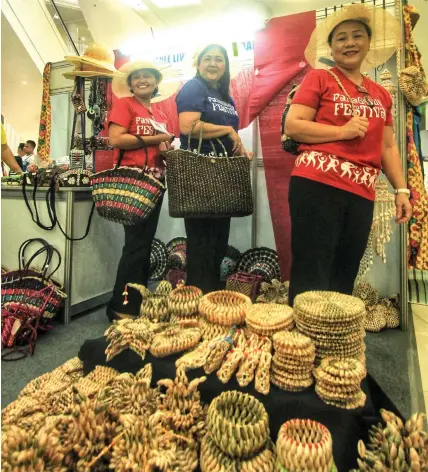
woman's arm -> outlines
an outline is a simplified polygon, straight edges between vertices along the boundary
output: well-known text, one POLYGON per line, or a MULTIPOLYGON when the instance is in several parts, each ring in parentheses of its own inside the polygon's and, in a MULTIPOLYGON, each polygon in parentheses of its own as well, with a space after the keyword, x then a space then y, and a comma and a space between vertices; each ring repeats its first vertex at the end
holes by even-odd
POLYGON ((7 144, 2 144, 1 147, 1 158, 14 173, 21 174, 22 170, 16 160, 12 152, 7 144))
MULTIPOLYGON (((112 147, 127 150, 137 149, 143 147, 139 139, 133 135, 129 134, 127 129, 115 123, 111 123, 109 127, 109 143, 112 147)), ((166 133, 162 133, 151 136, 141 136, 147 146, 158 145, 164 142, 171 142, 174 137, 166 133)))
MULTIPOLYGON (((233 127, 229 126, 217 125, 211 123, 203 122, 203 139, 212 139, 227 136, 233 141, 233 150, 234 152, 238 150, 242 144, 240 137, 233 127)), ((188 136, 195 122, 201 119, 201 112, 181 112, 179 115, 179 123, 180 133, 188 136)), ((200 120, 194 127, 192 133, 192 137, 198 138, 202 124, 200 120)))
POLYGON ((297 104, 293 104, 290 108, 287 115, 285 126, 285 132, 287 136, 300 143, 312 144, 316 144, 353 139, 357 137, 363 137, 367 131, 368 127, 368 119, 357 116, 351 118, 345 125, 341 126, 327 125, 314 122, 317 110, 308 106, 297 104))
MULTIPOLYGON (((384 172, 394 189, 406 189, 407 185, 403 175, 401 161, 397 144, 394 137, 392 126, 386 126, 384 130, 382 152, 382 167, 384 172)), ((397 223, 405 223, 411 218, 412 212, 412 207, 407 194, 399 193, 395 197, 396 209, 396 219, 397 223)))

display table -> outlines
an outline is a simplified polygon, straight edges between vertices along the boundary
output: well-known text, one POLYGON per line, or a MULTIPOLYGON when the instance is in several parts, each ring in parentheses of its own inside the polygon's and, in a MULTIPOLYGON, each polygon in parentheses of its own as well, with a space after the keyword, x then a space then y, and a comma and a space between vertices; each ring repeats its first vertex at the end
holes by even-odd
MULTIPOLYGON (((71 317, 105 303, 109 300, 114 283, 117 268, 122 250, 124 238, 122 226, 103 219, 95 212, 89 234, 84 240, 72 242, 66 239, 57 226, 51 231, 43 230, 34 223, 24 201, 21 187, 2 186, 1 218, 2 230, 2 266, 11 270, 18 268, 18 249, 25 240, 32 238, 44 238, 59 251, 62 257, 62 264, 54 278, 64 285, 64 289, 68 296, 63 312, 63 320, 65 324, 70 322, 71 317)), ((56 209, 58 218, 66 234, 80 237, 84 235, 93 201, 90 188, 79 188, 61 188, 56 195, 56 209)), ((41 222, 46 225, 50 225, 45 199, 47 188, 37 189, 36 202, 41 222)), ((28 186, 27 193, 32 207, 32 188, 28 186)), ((36 258, 35 266, 41 266, 43 256, 38 261, 36 258)))
MULTIPOLYGON (((270 421, 271 438, 275 442, 280 426, 286 421, 293 418, 309 418, 325 425, 331 432, 334 444, 334 456, 339 472, 347 472, 356 465, 358 439, 366 440, 369 427, 381 420, 379 414, 380 407, 394 412, 402 418, 396 408, 372 378, 368 376, 364 381, 362 387, 367 396, 367 401, 364 408, 348 411, 326 405, 317 395, 313 387, 303 392, 285 392, 272 385, 269 395, 265 396, 255 391, 253 381, 247 388, 240 388, 234 376, 226 385, 221 383, 215 373, 207 376, 207 381, 201 384, 198 388, 201 394, 201 400, 208 404, 224 390, 239 390, 255 396, 263 403, 269 415, 270 421)), ((175 378, 175 362, 180 356, 172 356, 162 359, 155 358, 148 353, 144 361, 137 354, 130 350, 123 351, 109 362, 106 362, 105 350, 107 346, 106 338, 101 338, 86 341, 82 346, 79 352, 79 357, 83 362, 85 376, 98 365, 110 366, 122 373, 126 372, 135 373, 147 363, 152 363, 153 369, 152 387, 162 378, 175 378)), ((202 369, 188 371, 189 380, 205 375, 202 369)))

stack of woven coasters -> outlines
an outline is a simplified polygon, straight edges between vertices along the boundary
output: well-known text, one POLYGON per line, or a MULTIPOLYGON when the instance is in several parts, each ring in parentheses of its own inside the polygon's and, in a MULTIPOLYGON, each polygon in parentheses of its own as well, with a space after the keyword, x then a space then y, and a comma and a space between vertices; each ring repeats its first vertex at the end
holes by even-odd
POLYGON ((364 324, 366 313, 364 302, 358 298, 333 292, 307 292, 296 297, 294 305, 294 316, 298 331, 312 339, 316 347, 316 357, 315 362, 317 366, 324 357, 343 358, 353 358, 364 361, 365 345, 364 341, 365 333, 364 324))
POLYGON ((326 403, 344 409, 353 409, 364 406, 367 397, 361 389, 361 382, 366 375, 366 370, 363 363, 355 359, 338 359, 324 358, 319 367, 315 369, 314 373, 316 380, 316 384, 315 389, 319 397, 326 403))
POLYGON ((312 371, 314 365, 315 353, 315 347, 310 338, 296 332, 290 332, 285 331, 274 334, 273 339, 273 344, 275 353, 272 359, 271 368, 271 382, 275 385, 284 390, 291 391, 300 391, 311 386, 313 382, 312 371))
POLYGON ((247 311, 246 322, 247 326, 250 332, 263 336, 271 336, 279 331, 290 331, 294 326, 293 309, 288 306, 280 304, 255 304, 247 311))

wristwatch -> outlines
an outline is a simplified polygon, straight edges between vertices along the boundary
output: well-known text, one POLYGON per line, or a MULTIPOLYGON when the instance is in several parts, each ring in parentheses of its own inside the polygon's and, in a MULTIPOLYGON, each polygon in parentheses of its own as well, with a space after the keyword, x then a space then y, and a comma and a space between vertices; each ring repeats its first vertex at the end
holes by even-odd
POLYGON ((398 188, 400 189, 395 189, 395 193, 396 195, 400 193, 403 193, 408 195, 409 197, 410 195, 410 190, 406 188, 398 188))

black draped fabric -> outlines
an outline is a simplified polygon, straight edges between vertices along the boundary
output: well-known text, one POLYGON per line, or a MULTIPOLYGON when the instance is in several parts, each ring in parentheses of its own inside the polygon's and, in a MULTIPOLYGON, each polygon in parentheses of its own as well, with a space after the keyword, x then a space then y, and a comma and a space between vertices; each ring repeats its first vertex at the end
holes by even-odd
MULTIPOLYGON (((270 421, 271 438, 275 442, 281 425, 288 420, 294 418, 308 418, 324 424, 330 431, 333 438, 334 458, 339 472, 346 472, 357 466, 357 444, 359 439, 366 440, 369 427, 380 421, 379 410, 384 408, 397 414, 403 419, 399 412, 370 375, 363 382, 362 387, 367 396, 367 401, 364 408, 349 411, 326 405, 317 395, 313 387, 303 392, 285 392, 272 385, 269 394, 265 396, 255 391, 253 381, 248 387, 242 388, 238 385, 235 375, 226 385, 221 383, 215 373, 207 376, 207 381, 199 386, 202 401, 208 404, 225 390, 238 390, 253 395, 263 403, 269 415, 270 421)), ((105 353, 107 345, 106 338, 102 338, 86 341, 80 349, 79 356, 84 365, 84 375, 89 374, 97 365, 108 366, 117 370, 121 373, 128 372, 135 374, 147 363, 152 363, 153 369, 152 387, 162 378, 175 378, 175 362, 181 355, 172 356, 162 359, 155 358, 148 352, 144 361, 137 354, 127 349, 107 363, 105 353)), ((202 369, 188 371, 189 380, 205 375, 202 369)))

